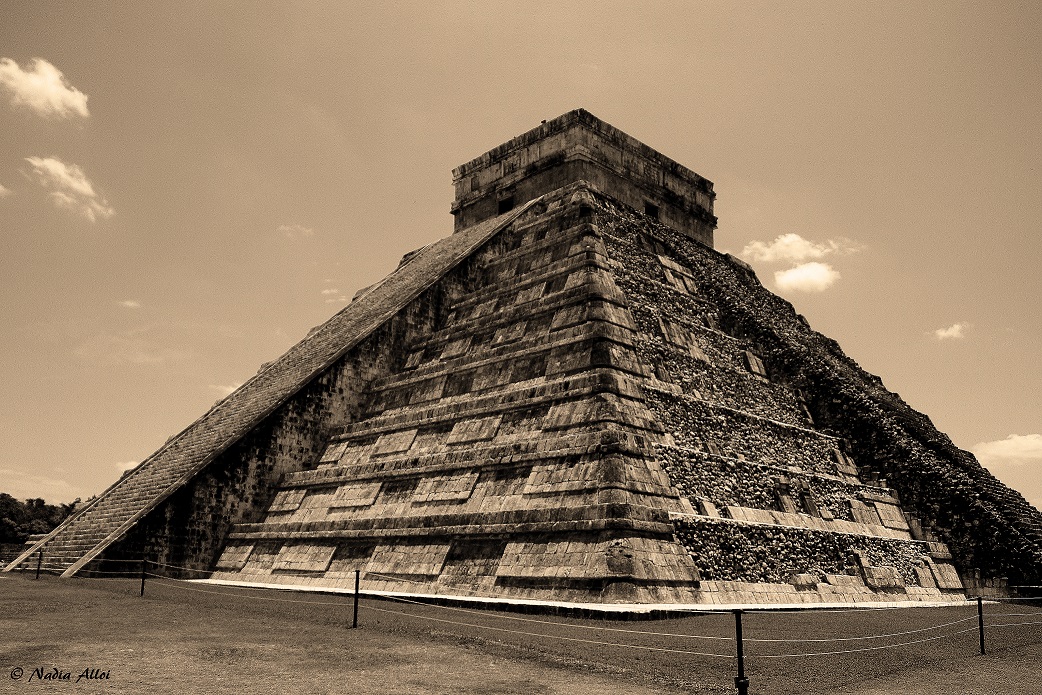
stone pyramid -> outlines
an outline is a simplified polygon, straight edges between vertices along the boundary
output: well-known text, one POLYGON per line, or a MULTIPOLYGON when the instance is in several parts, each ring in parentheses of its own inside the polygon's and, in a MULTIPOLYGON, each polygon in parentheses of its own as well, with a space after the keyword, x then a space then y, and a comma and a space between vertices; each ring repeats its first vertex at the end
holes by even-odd
POLYGON ((1042 515, 860 368, 781 299, 762 288, 748 265, 713 250, 712 183, 580 109, 556 118, 454 170, 456 233, 404 257, 399 268, 226 398, 6 569, 22 564, 39 547, 66 576, 150 560, 209 573, 220 581, 348 589, 358 569, 368 590, 593 603, 723 604, 933 600, 1042 580, 1042 515))

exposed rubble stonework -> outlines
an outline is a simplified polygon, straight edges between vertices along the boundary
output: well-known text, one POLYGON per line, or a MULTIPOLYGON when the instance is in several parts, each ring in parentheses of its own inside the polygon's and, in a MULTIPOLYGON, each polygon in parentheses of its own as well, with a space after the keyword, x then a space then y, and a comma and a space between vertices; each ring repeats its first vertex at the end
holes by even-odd
POLYGON ((216 580, 349 589, 359 570, 367 588, 399 592, 599 603, 709 604, 935 600, 1010 583, 1038 584, 1042 578, 1042 516, 841 352, 837 344, 810 329, 788 303, 765 290, 745 264, 712 249, 712 184, 582 111, 564 115, 457 169, 457 232, 404 258, 401 266, 198 420, 37 545, 69 574, 94 572, 102 560, 136 563, 142 558, 209 573, 216 580), (689 203, 700 211, 677 223, 689 203), (618 165, 601 166, 615 150, 618 165))

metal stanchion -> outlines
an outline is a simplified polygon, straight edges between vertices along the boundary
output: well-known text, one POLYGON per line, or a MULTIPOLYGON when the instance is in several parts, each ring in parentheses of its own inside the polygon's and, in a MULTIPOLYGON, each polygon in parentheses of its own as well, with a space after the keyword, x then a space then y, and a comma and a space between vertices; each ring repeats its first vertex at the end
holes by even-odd
POLYGON ((981 656, 986 654, 985 643, 985 636, 983 612, 982 597, 977 595, 978 620, 979 638, 979 648, 981 656))
POLYGON ((741 610, 734 609, 737 659, 737 675, 734 680, 738 695, 748 695, 749 679, 745 677, 744 660, 744 655, 742 631, 741 610))
POLYGON ((38 552, 38 559, 35 576, 35 579, 38 580, 40 576, 42 562, 43 552, 42 546, 38 552))
POLYGON ((360 571, 356 569, 355 572, 355 585, 354 596, 353 619, 352 628, 357 628, 358 624, 359 591, 360 579, 360 571))
POLYGON ((142 554, 141 563, 140 582, 140 592, 139 596, 143 597, 145 588, 146 572, 146 558, 144 554, 142 554))

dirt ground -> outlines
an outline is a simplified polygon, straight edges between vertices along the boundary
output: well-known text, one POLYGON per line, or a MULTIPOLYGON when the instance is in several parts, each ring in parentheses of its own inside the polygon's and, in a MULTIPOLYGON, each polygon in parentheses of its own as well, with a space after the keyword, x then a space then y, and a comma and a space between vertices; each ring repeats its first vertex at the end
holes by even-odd
MULTIPOLYGON (((614 622, 464 610, 362 599, 359 630, 350 630, 352 607, 349 597, 223 588, 149 579, 144 599, 135 580, 55 579, 0 574, 0 692, 185 693, 537 693, 734 693, 733 615, 705 615, 671 620, 614 622), (57 674, 69 680, 40 679, 57 674)), ((742 618, 747 639, 746 648, 750 694, 847 693, 856 695, 1042 693, 1042 624, 999 625, 1042 622, 1042 606, 996 603, 987 607, 988 655, 977 653, 976 606, 888 611, 747 614, 742 618), (772 658, 767 655, 848 650, 910 642, 907 646, 841 654, 772 658), (883 634, 894 636, 864 640, 859 637, 883 634)))

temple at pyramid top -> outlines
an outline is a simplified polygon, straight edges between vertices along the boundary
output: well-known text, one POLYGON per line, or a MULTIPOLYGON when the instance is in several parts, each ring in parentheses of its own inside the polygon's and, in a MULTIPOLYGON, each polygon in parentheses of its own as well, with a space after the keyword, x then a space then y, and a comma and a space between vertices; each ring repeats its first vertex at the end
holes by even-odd
POLYGON ((649 215, 711 248, 717 219, 713 214, 714 191, 712 182, 585 111, 578 108, 519 136, 454 169, 455 199, 451 208, 457 231, 509 211, 517 206, 574 182, 585 180, 607 195, 649 215))

